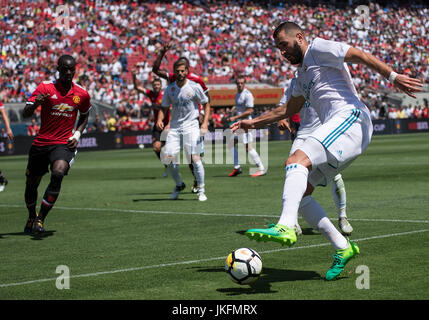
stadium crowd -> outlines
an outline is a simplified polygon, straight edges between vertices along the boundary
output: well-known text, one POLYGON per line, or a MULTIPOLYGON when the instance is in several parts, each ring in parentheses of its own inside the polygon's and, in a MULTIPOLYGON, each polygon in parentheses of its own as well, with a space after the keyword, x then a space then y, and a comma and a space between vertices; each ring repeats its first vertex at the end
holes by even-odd
MULTIPOLYGON (((171 70, 173 62, 180 56, 188 56, 192 71, 202 76, 208 84, 232 82, 239 73, 244 73, 250 82, 260 82, 280 86, 288 85, 295 69, 283 61, 271 38, 272 27, 281 20, 292 20, 307 29, 309 38, 320 37, 345 42, 370 52, 390 65, 396 70, 429 83, 429 58, 427 49, 429 45, 429 10, 423 1, 412 1, 403 6, 396 0, 369 4, 369 18, 356 11, 357 1, 305 1, 284 3, 276 1, 192 1, 103 1, 99 0, 71 1, 18 1, 9 1, 0 11, 0 100, 4 103, 25 101, 40 81, 55 78, 55 68, 58 57, 65 53, 71 54, 78 60, 77 81, 88 90, 92 98, 115 106, 120 114, 124 108, 128 117, 146 119, 142 108, 150 106, 150 100, 134 91, 130 71, 138 62, 139 66, 138 80, 147 86, 154 75, 151 71, 153 61, 164 42, 172 40, 174 45, 165 58, 162 67, 171 70), (370 28, 365 28, 365 19, 369 19, 370 28)), ((356 67, 351 70, 357 88, 365 102, 371 102, 383 118, 382 104, 386 102, 385 93, 391 86, 389 82, 366 68, 356 67)))

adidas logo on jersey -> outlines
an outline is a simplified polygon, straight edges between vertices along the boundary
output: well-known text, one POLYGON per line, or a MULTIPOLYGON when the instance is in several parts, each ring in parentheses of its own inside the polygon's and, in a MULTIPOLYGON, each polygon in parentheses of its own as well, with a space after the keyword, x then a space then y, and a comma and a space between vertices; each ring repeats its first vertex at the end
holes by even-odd
POLYGON ((53 99, 57 99, 59 98, 55 95, 57 94, 55 94, 50 97, 53 99))

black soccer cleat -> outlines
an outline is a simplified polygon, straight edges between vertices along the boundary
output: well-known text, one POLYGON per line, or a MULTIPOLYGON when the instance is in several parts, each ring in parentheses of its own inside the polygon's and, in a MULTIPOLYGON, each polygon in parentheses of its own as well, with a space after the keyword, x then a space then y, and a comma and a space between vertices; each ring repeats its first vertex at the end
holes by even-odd
POLYGON ((33 232, 33 227, 35 219, 36 218, 28 218, 28 219, 25 226, 24 231, 24 233, 29 234, 33 232))
POLYGON ((39 218, 36 218, 34 221, 33 228, 33 232, 37 233, 41 233, 45 232, 44 226, 44 222, 39 218))
POLYGON ((5 177, 1 176, 3 177, 0 177, 0 192, 4 191, 5 188, 8 183, 8 181, 5 177))

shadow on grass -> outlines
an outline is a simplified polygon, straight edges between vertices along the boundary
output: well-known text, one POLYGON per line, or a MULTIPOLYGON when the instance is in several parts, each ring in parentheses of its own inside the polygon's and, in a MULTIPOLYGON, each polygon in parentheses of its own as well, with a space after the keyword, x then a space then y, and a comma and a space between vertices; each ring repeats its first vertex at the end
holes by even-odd
POLYGON ((31 237, 31 240, 43 240, 43 239, 54 235, 56 231, 57 230, 48 230, 42 233, 28 233, 20 232, 10 233, 6 233, 0 234, 0 239, 3 239, 3 236, 26 236, 31 237))
MULTIPOLYGON (((313 271, 290 270, 286 269, 263 268, 261 276, 255 282, 248 285, 240 285, 231 283, 235 286, 234 287, 224 288, 220 288, 216 290, 229 296, 247 294, 247 295, 264 293, 268 294, 278 292, 271 289, 271 283, 276 282, 302 281, 311 280, 322 280, 321 276, 317 273, 313 271)), ((225 270, 221 267, 206 268, 194 267, 198 269, 197 272, 220 272, 225 273, 225 270)), ((226 273, 224 277, 228 277, 226 273)))
POLYGON ((172 202, 177 201, 198 201, 198 199, 184 199, 180 198, 175 200, 172 200, 168 198, 150 198, 148 199, 135 199, 131 200, 134 202, 149 201, 147 202, 154 201, 168 201, 172 202))
MULTIPOLYGON (((302 229, 303 235, 320 235, 320 233, 314 231, 314 229, 310 228, 304 228, 302 229)), ((245 234, 247 230, 238 230, 240 231, 236 231, 236 233, 241 235, 245 235, 245 234)))

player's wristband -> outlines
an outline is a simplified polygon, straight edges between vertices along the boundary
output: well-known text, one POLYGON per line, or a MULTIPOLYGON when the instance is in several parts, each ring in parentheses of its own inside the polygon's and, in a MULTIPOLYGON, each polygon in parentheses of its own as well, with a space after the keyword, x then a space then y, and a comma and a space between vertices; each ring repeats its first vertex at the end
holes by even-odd
POLYGON ((397 73, 393 71, 392 71, 389 76, 389 82, 393 84, 394 84, 394 82, 398 74, 399 73, 397 73))
POLYGON ((72 137, 69 138, 69 140, 76 139, 76 141, 80 141, 79 140, 81 136, 81 132, 77 130, 77 132, 76 130, 72 137))

